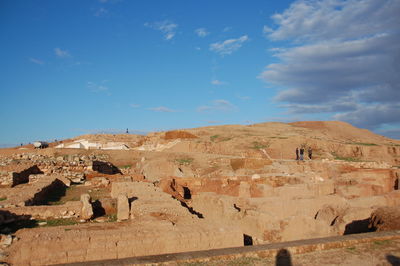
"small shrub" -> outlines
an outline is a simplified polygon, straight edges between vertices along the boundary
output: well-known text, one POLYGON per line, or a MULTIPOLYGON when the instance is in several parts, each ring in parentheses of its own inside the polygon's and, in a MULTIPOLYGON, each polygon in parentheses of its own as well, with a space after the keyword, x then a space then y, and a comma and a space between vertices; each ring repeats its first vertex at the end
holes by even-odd
POLYGON ((352 246, 353 247, 347 247, 346 250, 347 251, 353 254, 359 254, 359 251, 356 250, 356 247, 352 246))
POLYGON ((392 241, 390 240, 376 240, 378 241, 374 241, 373 244, 376 245, 386 245, 392 243, 392 241))
POLYGON ((0 202, 1 201, 7 200, 7 197, 2 197, 4 198, 0 198, 0 202))
POLYGON ((252 144, 254 145, 250 148, 258 150, 268 148, 269 145, 260 143, 261 142, 254 141, 252 144))
POLYGON ((117 168, 124 169, 129 169, 133 166, 131 165, 124 165, 117 168))
POLYGON ((377 144, 371 143, 354 142, 350 142, 352 143, 346 143, 349 144, 355 145, 368 146, 378 146, 377 144))
POLYGON ((37 223, 44 222, 46 222, 46 224, 41 227, 45 227, 60 226, 74 225, 79 223, 78 222, 76 219, 72 218, 69 218, 65 219, 51 219, 41 220, 37 220, 37 223))
POLYGON ((350 162, 361 162, 361 160, 357 159, 359 158, 349 157, 343 157, 336 154, 333 154, 335 160, 340 160, 350 162))
POLYGON ((107 222, 116 222, 117 220, 117 214, 110 214, 106 215, 107 218, 108 219, 107 222))
POLYGON ((210 140, 214 142, 214 140, 215 142, 218 137, 219 139, 219 135, 212 135, 214 136, 210 136, 210 140))
POLYGON ((210 140, 213 142, 217 142, 228 141, 232 139, 231 137, 223 137, 223 138, 219 135, 214 135, 210 137, 210 140))
POLYGON ((187 165, 192 163, 193 161, 193 159, 191 158, 184 158, 180 159, 176 159, 176 162, 180 164, 181 165, 187 165))

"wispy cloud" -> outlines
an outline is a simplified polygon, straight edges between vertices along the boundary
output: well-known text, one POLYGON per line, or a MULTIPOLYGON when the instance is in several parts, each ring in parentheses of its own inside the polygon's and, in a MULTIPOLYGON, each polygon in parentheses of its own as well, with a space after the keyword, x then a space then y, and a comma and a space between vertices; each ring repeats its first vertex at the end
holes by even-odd
POLYGON ((45 64, 44 63, 43 61, 35 58, 30 57, 32 58, 29 58, 29 60, 33 63, 41 65, 45 64))
POLYGON ((124 0, 99 0, 100 3, 105 4, 112 4, 121 2, 124 0))
POLYGON ((263 29, 263 33, 265 36, 269 36, 267 35, 273 32, 273 29, 266 25, 264 25, 263 29))
POLYGON ((102 17, 106 16, 109 12, 108 9, 102 7, 100 8, 99 8, 95 11, 94 16, 98 17, 102 17))
POLYGON ((222 121, 214 120, 209 120, 205 121, 206 123, 211 124, 220 124, 221 122, 222 121))
POLYGON ((385 0, 343 1, 323 0, 319 1, 297 1, 281 14, 275 14, 272 18, 277 26, 273 31, 270 27, 264 27, 263 31, 270 40, 289 41, 292 47, 279 47, 271 51, 280 62, 267 65, 266 70, 259 76, 266 82, 281 89, 275 100, 286 104, 282 106, 288 109, 291 114, 306 114, 321 113, 332 114, 332 118, 350 122, 361 127, 373 129, 388 125, 400 125, 400 74, 400 48, 398 44, 400 40, 399 26, 400 22, 400 1, 385 0))
POLYGON ((219 86, 217 85, 225 85, 228 83, 223 81, 222 81, 215 79, 211 81, 211 84, 219 86))
POLYGON ((204 28, 199 28, 195 30, 195 32, 198 36, 203 38, 204 37, 205 37, 211 33, 209 32, 204 28))
POLYGON ((232 30, 232 27, 225 27, 223 30, 223 32, 227 32, 232 30))
POLYGON ((174 23, 169 20, 164 20, 164 21, 149 23, 147 22, 143 25, 145 26, 155 30, 161 31, 163 34, 165 40, 172 40, 174 37, 176 33, 176 30, 178 26, 179 25, 174 23))
POLYGON ((210 50, 215 52, 223 56, 225 55, 229 55, 241 48, 244 42, 248 41, 249 39, 247 35, 244 35, 236 39, 229 39, 222 42, 217 42, 210 45, 210 50))
POLYGON ((197 108, 197 111, 200 112, 208 112, 219 111, 228 112, 237 110, 238 108, 227 100, 219 99, 220 100, 215 100, 209 105, 201 106, 197 108))
POLYGON ((101 82, 100 83, 100 84, 95 83, 90 81, 87 82, 87 87, 93 91, 94 92, 104 92, 109 90, 108 86, 104 85, 109 81, 105 80, 101 82))
POLYGON ((55 55, 60 58, 64 58, 69 57, 71 56, 67 50, 63 50, 60 48, 54 48, 55 55))
POLYGON ((167 107, 162 106, 158 106, 160 107, 149 108, 149 110, 157 112, 165 112, 167 113, 176 112, 176 111, 167 107))
POLYGON ((244 101, 250 100, 252 98, 250 96, 246 96, 238 95, 239 94, 235 95, 236 97, 237 98, 244 101))
POLYGON ((137 104, 130 104, 131 109, 132 108, 135 108, 136 109, 141 107, 141 105, 137 104))

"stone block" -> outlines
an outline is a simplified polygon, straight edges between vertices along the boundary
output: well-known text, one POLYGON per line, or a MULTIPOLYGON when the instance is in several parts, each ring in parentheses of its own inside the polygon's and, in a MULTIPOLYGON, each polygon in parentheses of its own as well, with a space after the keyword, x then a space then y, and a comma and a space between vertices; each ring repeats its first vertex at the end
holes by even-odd
POLYGON ((295 185, 287 185, 275 188, 274 187, 274 192, 278 197, 285 198, 309 198, 313 196, 314 196, 314 191, 310 190, 307 184, 297 184, 295 185))
POLYGON ((267 184, 257 184, 257 188, 261 193, 261 197, 269 197, 274 195, 274 188, 271 186, 267 184))
POLYGON ((252 197, 251 196, 250 189, 250 184, 246 182, 242 181, 241 183, 240 181, 239 190, 239 197, 248 198, 252 197))
POLYGON ((82 194, 81 197, 82 206, 81 217, 83 219, 88 220, 92 218, 94 213, 93 212, 93 208, 90 201, 90 195, 88 194, 82 194))
POLYGON ((117 217, 118 221, 122 221, 127 220, 129 219, 130 211, 129 205, 129 201, 126 195, 121 194, 118 196, 117 207, 117 217))

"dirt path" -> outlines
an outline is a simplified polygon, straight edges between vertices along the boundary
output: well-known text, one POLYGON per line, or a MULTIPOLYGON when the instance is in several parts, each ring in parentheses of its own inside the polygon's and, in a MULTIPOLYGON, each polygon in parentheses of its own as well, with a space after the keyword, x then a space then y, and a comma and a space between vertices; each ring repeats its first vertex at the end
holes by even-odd
POLYGON ((257 266, 266 265, 297 266, 310 266, 331 265, 362 266, 377 265, 381 266, 386 265, 400 265, 400 240, 384 240, 382 241, 375 241, 368 243, 355 245, 350 247, 337 249, 310 252, 310 253, 283 256, 279 258, 242 258, 230 260, 223 260, 207 262, 183 263, 166 263, 161 265, 197 266, 204 265, 220 266, 233 265, 253 265, 257 266))

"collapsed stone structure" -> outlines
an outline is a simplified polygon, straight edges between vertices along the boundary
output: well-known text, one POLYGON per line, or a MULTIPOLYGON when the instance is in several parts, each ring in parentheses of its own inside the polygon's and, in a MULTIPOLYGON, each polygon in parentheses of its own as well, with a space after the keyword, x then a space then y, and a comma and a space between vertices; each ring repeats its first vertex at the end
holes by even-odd
POLYGON ((0 171, 9 178, 14 173, 25 177, 14 183, 6 182, 0 188, 0 224, 11 228, 7 234, 17 239, 5 249, 8 256, 5 260, 10 263, 39 265, 57 263, 80 262, 177 252, 202 250, 349 234, 386 229, 380 224, 392 225, 386 220, 397 215, 384 215, 381 208, 397 208, 400 204, 398 155, 400 150, 396 141, 369 137, 379 144, 365 145, 367 140, 342 139, 350 133, 322 138, 328 133, 319 133, 304 139, 305 128, 291 125, 292 133, 284 126, 272 124, 268 131, 259 125, 233 129, 229 126, 224 130, 209 128, 153 134, 135 140, 136 145, 129 151, 70 150, 48 149, 44 151, 17 153, 0 158, 0 171), (45 219, 74 220, 76 225, 11 230, 12 224, 25 219, 45 219), (315 148, 315 160, 295 161, 284 146, 296 146, 304 143, 322 148, 315 148), (49 198, 56 192, 58 198, 70 199, 58 205, 48 205, 49 198), (68 193, 78 193, 75 198, 68 198, 68 193), (29 172, 34 165, 41 172, 29 172), (353 153, 353 160, 346 159, 349 153, 353 153), (385 160, 378 157, 386 151, 385 160), (347 148, 337 149, 339 144, 347 148), (231 132, 238 132, 238 137, 231 132))

